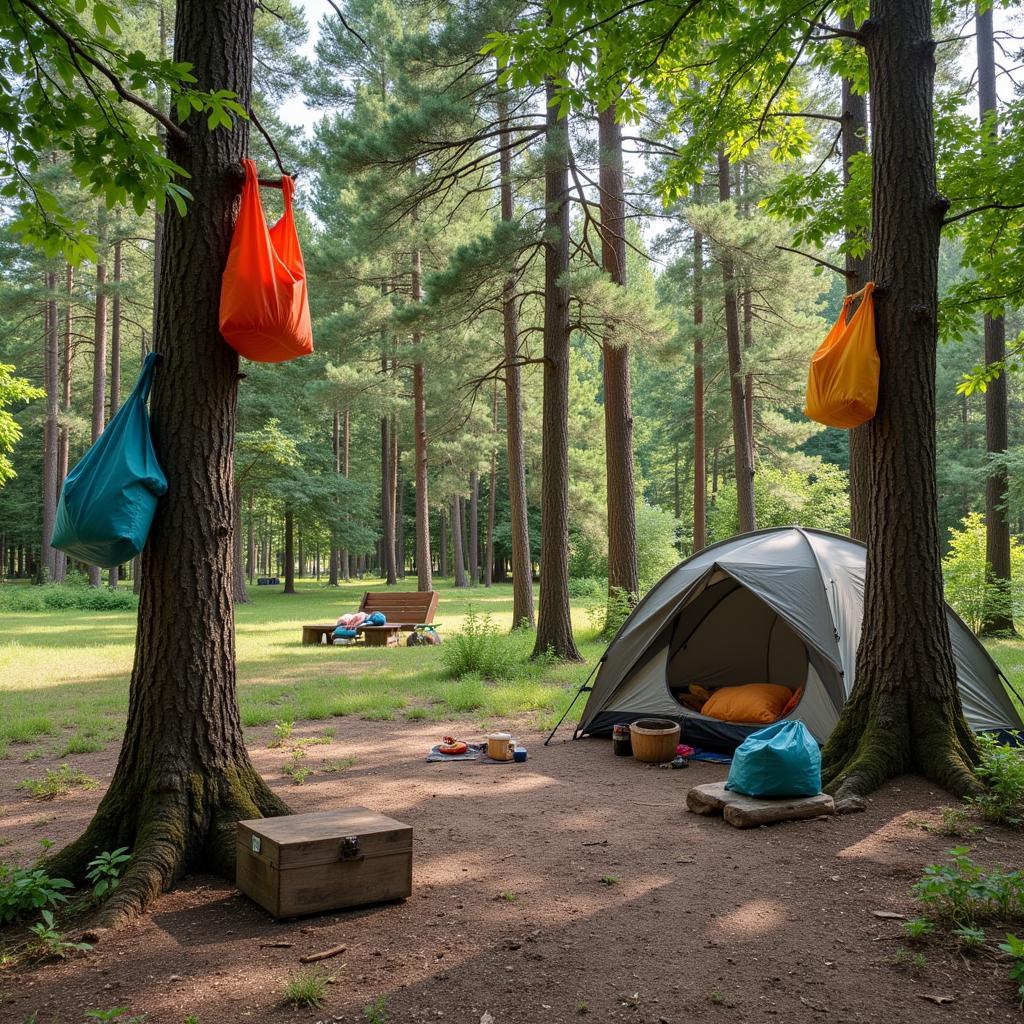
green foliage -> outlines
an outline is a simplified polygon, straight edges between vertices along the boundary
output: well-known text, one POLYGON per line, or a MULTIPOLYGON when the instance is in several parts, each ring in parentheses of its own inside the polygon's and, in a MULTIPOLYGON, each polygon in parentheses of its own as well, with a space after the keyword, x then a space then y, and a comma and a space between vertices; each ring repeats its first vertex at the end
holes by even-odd
POLYGON ((92 948, 89 943, 71 941, 66 938, 56 925, 52 911, 45 909, 41 911, 41 919, 36 923, 30 926, 29 930, 34 937, 32 941, 33 952, 38 956, 51 957, 65 959, 77 952, 86 952, 92 948))
POLYGON ((133 610, 138 607, 138 598, 130 588, 111 589, 103 587, 96 588, 66 582, 61 584, 47 584, 35 587, 0 588, 0 610, 21 612, 81 610, 92 611, 112 611, 133 610))
POLYGON ((464 621, 462 630, 447 638, 441 648, 441 656, 447 675, 456 679, 475 674, 491 680, 509 677, 521 654, 521 643, 518 638, 503 632, 488 614, 479 615, 472 610, 464 621))
POLYGON ((46 395, 43 390, 33 386, 25 379, 14 376, 14 366, 0 363, 0 488, 16 475, 10 456, 22 434, 22 429, 19 423, 8 410, 12 405, 26 403, 46 395))
POLYGON ((677 546, 678 521, 672 514, 645 501, 639 501, 636 508, 636 536, 639 596, 643 595, 681 560, 677 546))
POLYGON ((930 865, 925 868, 922 878, 912 888, 915 899, 926 907, 932 919, 942 922, 950 928, 974 927, 980 922, 997 917, 1005 918, 1024 915, 1024 871, 987 870, 972 860, 967 847, 955 847, 946 852, 952 860, 947 864, 930 865))
POLYGON ((17 784, 17 789, 27 791, 33 800, 51 801, 60 796, 67 795, 73 788, 78 787, 88 790, 95 789, 98 784, 96 780, 66 763, 55 769, 47 769, 45 776, 41 779, 26 779, 17 784))
POLYGON ((934 931, 934 923, 927 918, 923 917, 918 917, 902 923, 902 928, 906 937, 912 941, 920 941, 930 934, 934 931))
POLYGON ((98 903, 111 894, 118 886, 121 874, 130 857, 127 847, 121 847, 111 851, 103 852, 89 862, 85 877, 92 885, 92 894, 94 901, 98 903))
POLYGON ((68 901, 65 891, 73 888, 72 882, 62 878, 52 878, 43 867, 22 868, 14 865, 0 864, 0 925, 21 920, 39 910, 50 908, 68 901))
POLYGON ((323 1005, 326 997, 327 986, 330 980, 329 976, 316 966, 302 969, 293 976, 286 984, 283 991, 283 999, 285 1003, 297 1008, 305 1007, 315 1009, 323 1005))
POLYGON ((581 576, 581 577, 570 576, 568 587, 570 598, 597 598, 603 596, 607 590, 607 579, 581 576))
POLYGON ((983 732, 977 738, 981 753, 976 773, 985 786, 985 792, 968 800, 984 819, 1013 827, 1020 827, 1024 822, 1024 748, 1001 743, 997 737, 983 732))
POLYGON ((1010 977, 1017 986, 1017 996, 1020 1003, 1024 1006, 1024 939, 1007 932, 1005 942, 999 944, 999 949, 1011 956, 1010 977))
POLYGON ((387 1000, 384 995, 380 995, 374 1001, 363 1008, 363 1015, 367 1024, 387 1024, 392 1019, 387 1008, 387 1000))
POLYGON ((274 739, 267 745, 271 747, 282 747, 291 739, 294 727, 294 722, 289 719, 278 721, 274 726, 274 739))
POLYGON ((981 630, 986 614, 1011 611, 1019 614, 1024 605, 1024 547, 1019 538, 1011 537, 1011 586, 1009 591, 994 585, 989 581, 984 518, 981 513, 973 512, 963 518, 959 529, 950 529, 949 550, 942 563, 946 600, 970 628, 976 633, 981 630))
MULTIPOLYGON (((127 1007, 115 1007, 104 1010, 91 1010, 86 1012, 86 1016, 90 1021, 105 1022, 118 1022, 118 1024, 143 1024, 148 1018, 148 1014, 125 1016, 129 1012, 127 1007)), ((196 1017, 191 1016, 185 1019, 184 1024, 198 1024, 196 1017)))

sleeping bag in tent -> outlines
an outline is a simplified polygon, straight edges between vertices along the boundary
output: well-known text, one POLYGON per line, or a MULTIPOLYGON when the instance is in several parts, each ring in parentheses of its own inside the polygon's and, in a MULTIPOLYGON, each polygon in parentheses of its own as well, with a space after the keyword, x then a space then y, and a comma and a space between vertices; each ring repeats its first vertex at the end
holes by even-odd
POLYGON ((153 447, 146 404, 158 355, 150 353, 147 357, 133 391, 82 459, 68 475, 63 486, 57 510, 51 545, 74 558, 94 566, 109 568, 125 563, 140 553, 145 545, 158 500, 167 490, 167 482, 153 447))
POLYGON ((752 733, 736 749, 726 784, 726 789, 759 798, 788 798, 818 795, 821 789, 821 760, 819 746, 801 721, 781 721, 752 733))
POLYGON ((873 283, 869 282, 862 291, 846 297, 838 319, 812 358, 808 376, 805 416, 828 426, 847 429, 863 424, 874 417, 877 405, 880 364, 875 341, 875 327, 873 303, 873 283), (848 323, 847 316, 851 303, 862 293, 864 298, 848 323))
POLYGON ((314 352, 304 264, 293 216, 294 183, 290 177, 282 176, 281 185, 284 201, 284 214, 273 227, 268 228, 259 192, 259 183, 254 161, 244 159, 245 176, 240 207, 222 280, 220 308, 220 330, 225 340, 243 356, 254 361, 272 363, 290 360, 314 352))

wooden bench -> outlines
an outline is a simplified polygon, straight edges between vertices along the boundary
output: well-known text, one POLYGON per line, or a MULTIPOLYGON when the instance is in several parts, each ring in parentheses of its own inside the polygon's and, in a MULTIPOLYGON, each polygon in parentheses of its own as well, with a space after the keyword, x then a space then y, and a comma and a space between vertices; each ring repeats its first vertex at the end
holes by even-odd
POLYGON ((389 626, 397 625, 403 631, 411 632, 416 626, 432 623, 440 595, 436 591, 422 592, 402 592, 376 591, 365 593, 358 610, 369 615, 378 612, 383 614, 389 626))
MULTIPOLYGON (((397 644, 398 630, 411 632, 418 626, 432 623, 434 618, 439 598, 438 592, 382 592, 365 592, 358 610, 368 615, 379 612, 385 616, 386 627, 357 627, 369 646, 393 646, 397 644)), ((302 625, 302 645, 332 645, 335 623, 330 623, 302 625)))

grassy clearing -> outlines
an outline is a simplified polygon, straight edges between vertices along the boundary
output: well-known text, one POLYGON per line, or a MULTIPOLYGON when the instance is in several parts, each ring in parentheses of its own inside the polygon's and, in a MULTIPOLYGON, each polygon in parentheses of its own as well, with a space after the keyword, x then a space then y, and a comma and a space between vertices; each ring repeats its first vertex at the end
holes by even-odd
MULTIPOLYGON (((347 584, 335 590, 311 580, 302 580, 295 596, 284 596, 278 588, 251 588, 251 603, 236 608, 236 635, 241 715, 244 727, 268 726, 283 721, 318 721, 348 715, 374 720, 445 720, 454 715, 470 715, 484 727, 514 713, 536 712, 539 726, 553 725, 605 646, 594 638, 587 610, 592 601, 579 600, 572 611, 585 665, 565 666, 528 662, 533 638, 525 634, 510 641, 516 655, 497 683, 473 675, 455 680, 447 676, 440 647, 390 649, 302 647, 300 637, 302 623, 327 621, 356 608, 365 589, 384 589, 379 579, 347 584)), ((120 737, 124 726, 134 643, 135 612, 69 610, 60 612, 60 631, 55 631, 52 613, 0 611, 0 698, 5 712, 0 719, 0 758, 58 756, 95 751, 120 737)), ((444 637, 456 633, 471 614, 488 615, 504 631, 512 626, 512 597, 510 585, 458 590, 439 580, 441 597, 436 617, 444 637)))

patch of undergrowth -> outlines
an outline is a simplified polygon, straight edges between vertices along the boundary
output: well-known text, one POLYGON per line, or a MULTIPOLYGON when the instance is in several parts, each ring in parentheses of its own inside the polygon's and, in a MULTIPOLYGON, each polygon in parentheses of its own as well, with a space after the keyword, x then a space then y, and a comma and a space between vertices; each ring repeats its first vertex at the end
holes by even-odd
POLYGON ((130 858, 128 847, 121 847, 111 851, 105 851, 90 861, 87 867, 86 876, 92 887, 92 897, 95 903, 100 903, 118 887, 121 875, 130 858))
MULTIPOLYGON (((1002 743, 993 734, 982 734, 977 737, 982 754, 976 771, 985 787, 983 794, 967 799, 983 819, 996 823, 1016 827, 1024 826, 1024 747, 1002 743)), ((1020 742, 1020 734, 1014 734, 1015 744, 1020 742)))
POLYGON ((62 878, 52 878, 42 866, 23 868, 14 865, 0 864, 0 923, 5 924, 18 922, 35 913, 68 902, 67 890, 73 889, 72 882, 62 878))
POLYGON ((479 615, 472 610, 465 619, 462 629, 447 638, 441 648, 441 659, 447 675, 453 678, 475 675, 494 680, 511 678, 524 660, 524 639, 515 632, 509 633, 501 629, 488 614, 479 615))
POLYGON ((326 997, 327 987, 332 979, 323 970, 315 967, 310 967, 299 971, 286 983, 283 992, 283 999, 285 1003, 297 1008, 303 1007, 316 1009, 322 1005, 326 997))
POLYGON ((147 1014, 136 1015, 130 1014, 127 1007, 114 1007, 103 1010, 97 1009, 87 1011, 85 1015, 88 1022, 117 1022, 117 1024, 143 1024, 148 1018, 147 1014))
MULTIPOLYGON (((985 928, 1024 920, 1024 869, 987 868, 973 861, 968 847, 956 847, 947 851, 948 863, 928 865, 912 889, 913 898, 922 906, 923 914, 903 924, 904 932, 909 939, 920 942, 930 937, 953 943, 963 952, 980 952, 988 948, 990 940, 985 928)), ((1005 940, 997 947, 1012 958, 1010 974, 1017 987, 1017 997, 1024 1002, 1024 941, 1012 933, 1005 931, 1005 940)))
POLYGON ((90 790, 96 788, 98 782, 65 762, 56 769, 48 769, 42 779, 27 779, 18 783, 16 788, 27 791, 33 800, 48 801, 68 794, 75 788, 90 790))
POLYGON ((364 1007, 363 1014, 365 1021, 369 1024, 388 1024, 391 1018, 387 1008, 386 996, 381 995, 372 1003, 364 1007))
POLYGON ((138 597, 129 589, 94 588, 77 582, 58 584, 49 584, 27 587, 10 587, 0 588, 0 611, 19 612, 35 612, 77 610, 98 611, 114 611, 135 610, 138 605, 138 597))

